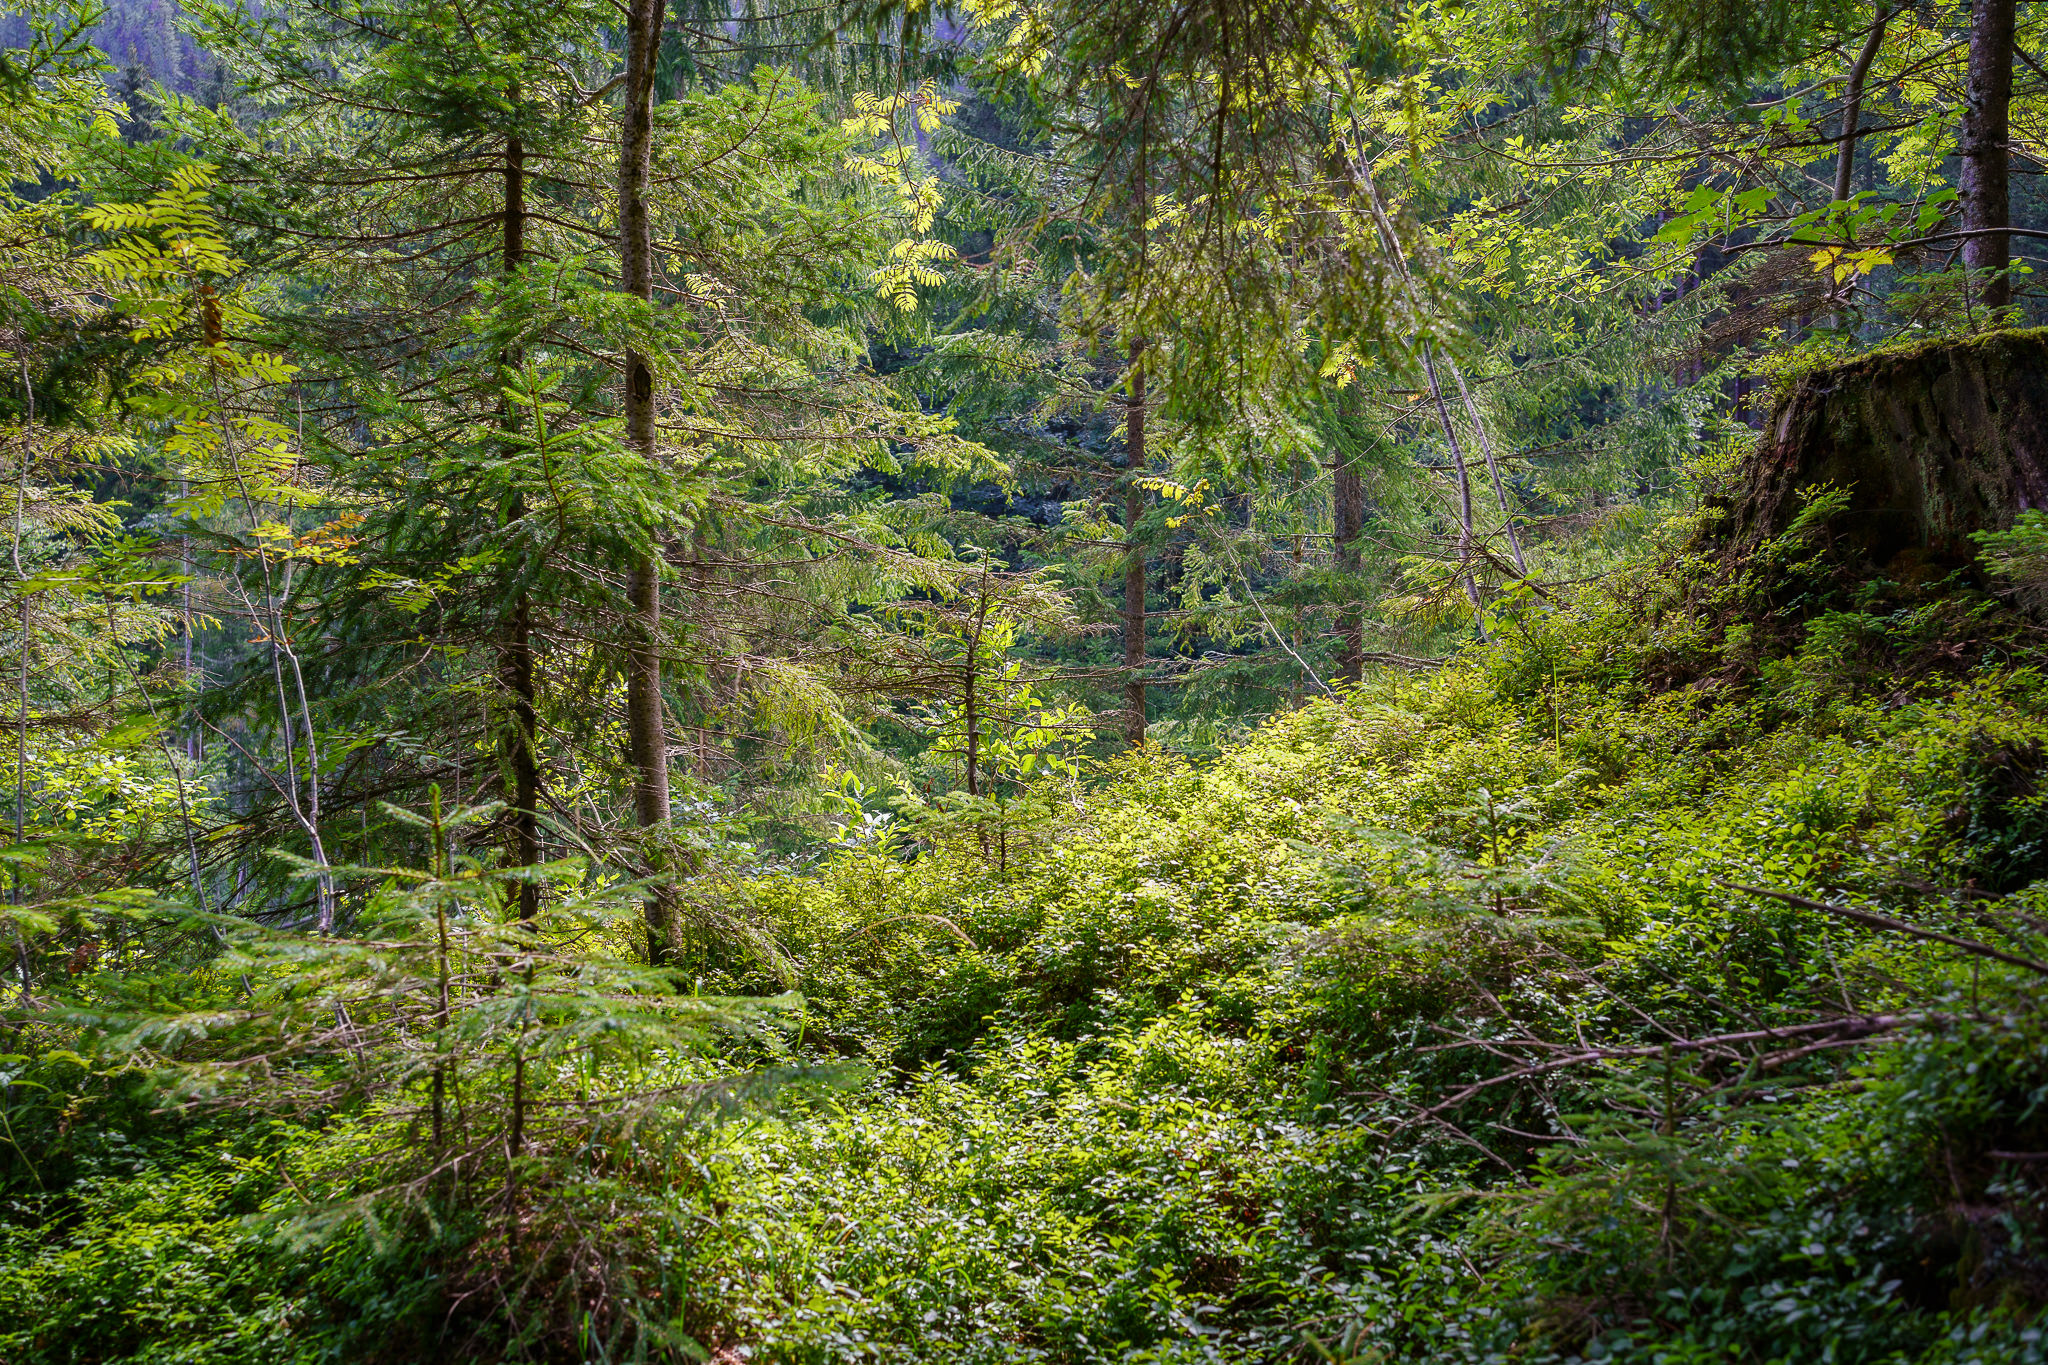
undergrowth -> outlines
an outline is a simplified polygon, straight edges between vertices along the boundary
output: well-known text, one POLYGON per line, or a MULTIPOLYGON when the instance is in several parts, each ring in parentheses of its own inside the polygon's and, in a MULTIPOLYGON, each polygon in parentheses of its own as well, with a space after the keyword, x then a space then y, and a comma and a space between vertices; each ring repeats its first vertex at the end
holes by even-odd
MULTIPOLYGON (((1789 545, 1770 588, 1673 564, 1572 600, 1508 604, 1490 642, 1425 675, 1389 673, 1285 715, 1201 766, 1150 751, 1039 784, 1030 820, 990 834, 988 814, 864 807, 812 866, 704 882, 778 954, 702 943, 688 985, 703 998, 800 992, 794 1017, 723 1044, 727 1072, 834 1076, 691 1124, 650 1163, 563 1145, 535 1152, 529 1176, 581 1191, 630 1264, 533 1331, 471 1293, 479 1244, 516 1266, 521 1241, 368 1205, 320 1223, 298 1178, 324 1146, 403 1140, 402 1120, 379 1110, 201 1118, 167 1109, 148 1076, 74 1043, 14 1063, 7 1218, 0 1242, 0 1358, 12 1362, 429 1359, 460 1319, 469 1358, 850 1361, 2039 1361, 2038 1308, 2048 1295, 2041 1180, 2048 1170, 2048 1036, 2038 1005, 2048 913, 2048 686, 2029 619, 1967 583, 1834 585, 1789 545)), ((567 1061, 529 1083, 565 1102, 588 1084, 567 1061)))

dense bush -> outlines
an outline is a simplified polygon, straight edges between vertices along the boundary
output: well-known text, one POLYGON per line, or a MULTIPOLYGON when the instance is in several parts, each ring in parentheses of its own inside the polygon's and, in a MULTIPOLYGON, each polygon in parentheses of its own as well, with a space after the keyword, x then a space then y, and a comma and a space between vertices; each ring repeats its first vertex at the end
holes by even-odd
MULTIPOLYGON (((537 1154, 533 1176, 597 1192, 639 1297, 629 1332, 594 1298, 547 1329, 487 1336, 508 1357, 610 1359, 614 1350, 783 1361, 1553 1360, 2016 1361, 2043 1357, 2032 1315, 2048 1293, 2041 1182, 2048 1173, 2048 1046, 2034 970, 1799 903, 1856 905, 2022 959, 2039 957, 2048 886, 2037 880, 2048 682, 2012 642, 2024 625, 1956 592, 1933 603, 1817 615, 1783 654, 1717 663, 1688 686, 1653 686, 1659 647, 1610 597, 1503 619, 1499 640, 1430 675, 1387 675, 1290 713, 1204 766, 1148 750, 1088 777, 1052 777, 994 856, 987 810, 870 812, 811 867, 728 883, 729 907, 781 955, 706 944, 692 984, 704 997, 774 993, 793 970, 804 1006, 783 1028, 726 1044, 727 1070, 851 1062, 863 1072, 671 1130, 661 1160, 584 1177, 587 1150, 537 1154), (1961 621, 1969 627, 1939 669, 1914 655, 1961 621), (1851 666, 1876 631, 1904 670, 1851 666), (1885 1021, 1830 1033, 1838 1017, 1885 1021)), ((379 1141, 376 1113, 265 1128, 195 1125, 151 1112, 138 1079, 101 1084, 123 1121, 45 1191, 16 1178, 0 1294, 8 1360, 394 1359, 429 1355, 475 1272, 473 1229, 369 1214, 319 1223, 286 1168, 319 1168, 322 1147, 379 1141)), ((17 1105, 52 1133, 70 1120, 17 1105)))

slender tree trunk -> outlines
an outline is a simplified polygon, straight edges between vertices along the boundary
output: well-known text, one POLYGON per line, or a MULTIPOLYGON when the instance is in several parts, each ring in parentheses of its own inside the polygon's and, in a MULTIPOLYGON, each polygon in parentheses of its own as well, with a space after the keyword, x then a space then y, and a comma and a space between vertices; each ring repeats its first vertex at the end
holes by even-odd
MULTIPOLYGON (((507 744, 509 798, 512 809, 512 861, 515 866, 528 867, 540 862, 538 807, 541 789, 536 740, 535 672, 531 638, 530 602, 523 588, 514 602, 499 655, 501 682, 511 699, 507 744)), ((539 886, 531 882, 521 882, 518 891, 518 917, 522 924, 533 925, 539 913, 539 886)))
MULTIPOLYGON (((622 287, 628 294, 652 303, 653 255, 648 189, 651 175, 655 62, 665 13, 665 0, 631 0, 627 15, 627 64, 620 172, 619 226, 622 287)), ((652 546, 630 565, 627 677, 628 736, 635 772, 635 818, 643 830, 665 826, 670 816, 665 722, 660 655, 660 561, 652 546)), ((646 357, 629 345, 624 355, 626 432, 628 448, 651 465, 656 459, 653 371, 646 357)), ((673 890, 659 882, 646 903, 651 961, 671 961, 681 944, 673 890)))
MULTIPOLYGON (((1294 623, 1293 646, 1287 652, 1299 658, 1306 647, 1306 613, 1297 609, 1294 623)), ((1301 575, 1305 557, 1303 534, 1297 529, 1291 536, 1291 555, 1294 577, 1297 582, 1301 575)), ((1289 688, 1290 709, 1299 708, 1303 694, 1303 677, 1298 675, 1289 688)), ((1299 498, 1301 483, 1297 469, 1290 460, 1289 475, 1292 486, 1289 496, 1290 504, 1299 498)))
POLYGON ((1987 272, 1979 298, 1987 309, 2002 308, 2011 302, 2010 241, 2002 229, 2009 227, 2009 112, 2014 54, 2016 0, 1972 0, 1967 92, 1963 118, 1961 192, 1965 231, 1984 234, 1965 238, 1962 257, 1970 271, 1987 272))
POLYGON ((980 735, 976 685, 977 679, 978 659, 970 652, 963 677, 963 707, 966 790, 970 796, 979 796, 978 772, 980 735))
MULTIPOLYGON (((1474 560, 1475 533, 1469 472, 1444 395, 1431 343, 1424 342, 1423 355, 1426 379, 1452 459, 1459 499, 1461 572, 1467 597, 1475 612, 1475 629, 1481 638, 1486 638, 1482 597, 1477 584, 1474 560)), ((1394 263, 1411 304, 1420 315, 1423 303, 1393 224, 1380 200, 1364 154, 1363 136, 1354 117, 1351 129, 1358 148, 1357 158, 1345 160, 1351 176, 1363 191, 1382 245, 1394 263)), ((1508 506, 1489 443, 1487 449, 1488 465, 1495 478, 1496 493, 1505 514, 1508 506)), ((1483 427, 1479 414, 1466 392, 1469 416, 1483 427)), ((1510 523, 1509 532, 1520 567, 1520 550, 1510 523)))
MULTIPOLYGON (((977 689, 979 665, 979 625, 970 639, 965 666, 963 693, 963 707, 966 789, 970 797, 978 798, 980 794, 979 768, 981 735, 980 722, 980 700, 977 689)), ((987 821, 978 818, 976 822, 977 843, 985 862, 991 850, 987 821)), ((986 601, 985 594, 982 605, 985 611, 986 601)))
POLYGON ((1137 482, 1146 463, 1146 390, 1142 355, 1145 344, 1141 341, 1132 343, 1130 393, 1126 406, 1127 478, 1125 516, 1126 550, 1124 618, 1125 686, 1125 739, 1132 748, 1143 746, 1147 731, 1146 688, 1142 673, 1146 664, 1146 551, 1138 530, 1144 510, 1143 491, 1137 482))
POLYGON ((1461 396, 1462 404, 1471 422, 1487 467, 1499 510, 1503 518, 1503 529, 1518 576, 1527 577, 1527 566, 1521 542, 1514 523, 1514 514, 1506 494, 1504 478, 1488 428, 1458 364, 1453 357, 1446 355, 1443 359, 1461 396))
POLYGON ((1850 70, 1846 84, 1833 192, 1833 200, 1839 204, 1849 198, 1860 133, 1860 109, 1869 70, 1881 47, 1892 10, 1890 4, 1883 4, 1850 70))
MULTIPOLYGON (((438 993, 435 1040, 436 1060, 432 1076, 431 1106, 433 1139, 437 1160, 446 1145, 445 1103, 449 1066, 447 1033, 450 1020, 450 977, 447 897, 443 888, 435 887, 435 902, 437 925, 437 971, 438 993)), ((447 843, 442 818, 441 793, 436 784, 430 787, 431 830, 433 867, 436 878, 445 881, 448 875, 447 843)))
MULTIPOLYGON (((12 842, 17 849, 25 842, 26 736, 29 722, 31 637, 30 598, 25 588, 25 574, 20 556, 27 477, 34 451, 35 397, 24 346, 20 359, 26 406, 10 547, 10 562, 16 590, 20 595, 18 624, 20 659, 16 700, 17 712, 16 760, 12 842)), ((31 999, 31 965, 25 938, 18 919, 13 925, 21 1003, 25 1008, 31 999)), ((21 869, 19 862, 10 865, 10 901, 18 908, 25 900, 21 869)))
MULTIPOLYGON (((328 865, 321 832, 320 771, 317 734, 298 656, 288 634, 283 605, 291 590, 290 562, 285 563, 280 593, 279 576, 267 550, 259 542, 254 557, 262 582, 264 606, 259 610, 245 583, 237 578, 234 586, 252 626, 258 624, 267 642, 274 689, 279 708, 279 726, 285 762, 284 792, 288 809, 307 836, 313 861, 324 868, 328 865), (296 751, 302 737, 306 751, 306 785, 300 789, 296 751), (291 693, 296 689, 299 723, 295 729, 291 693), (285 665, 290 664, 293 688, 287 688, 285 665)), ((241 464, 217 359, 209 358, 210 389, 228 471, 252 523, 262 519, 241 464)), ((332 873, 324 870, 316 876, 316 928, 323 936, 333 932, 336 909, 336 891, 332 873)), ((209 337, 218 337, 218 316, 212 313, 211 295, 202 294, 202 313, 209 337)))
MULTIPOLYGON (((498 667, 500 683, 509 697, 509 723, 505 728, 506 798, 510 807, 511 859, 514 866, 529 867, 540 861, 539 821, 540 779, 537 752, 537 714, 530 597, 516 565, 519 580, 499 648, 498 667)), ((506 139, 501 261, 504 275, 513 276, 523 265, 527 210, 525 199, 525 151, 517 136, 506 139)), ((539 917, 539 886, 531 882, 518 884, 518 919, 529 926, 539 917)), ((515 524, 527 514, 522 498, 516 498, 509 514, 515 524)), ((508 369, 520 363, 516 352, 502 358, 508 369)), ((515 420, 508 404, 507 425, 515 420)))
MULTIPOLYGON (((25 840, 26 745, 30 706, 29 688, 31 645, 30 595, 23 586, 27 580, 20 555, 23 531, 27 476, 33 451, 33 426, 35 419, 35 398, 24 353, 21 363, 27 405, 23 439, 23 454, 19 464, 10 545, 10 565, 20 600, 18 606, 20 652, 17 694, 17 730, 13 844, 20 846, 25 840)), ((20 873, 17 865, 13 875, 16 903, 20 902, 20 873)))
MULTIPOLYGON (((290 664, 294 691, 302 720, 307 754, 306 819, 310 844, 316 858, 324 867, 328 863, 320 833, 321 811, 320 763, 316 732, 300 659, 296 650, 287 644, 283 656, 290 664)), ((331 872, 323 872, 316 883, 318 898, 318 928, 323 935, 333 933, 337 903, 336 885, 331 872)), ((277 599, 276 622, 280 641, 284 641, 282 603, 289 597, 293 567, 287 562, 283 574, 284 595, 277 599)))
MULTIPOLYGON (((980 711, 977 687, 980 662, 979 648, 985 631, 989 599, 988 575, 985 565, 978 588, 977 609, 974 628, 969 637, 963 688, 963 705, 966 787, 970 796, 979 796, 979 757, 981 740, 980 711)), ((984 830, 983 840, 985 852, 986 834, 984 830)))
MULTIPOLYGON (((1833 202, 1844 203, 1850 198, 1860 133, 1860 109, 1869 70, 1881 47, 1892 10, 1889 4, 1880 4, 1876 18, 1848 74, 1845 91, 1838 152, 1833 188, 1833 202)), ((1837 311, 1831 318, 1831 324, 1839 328, 1846 319, 1845 313, 1837 311)), ((1845 227, 1844 234, 1845 243, 1853 240, 1853 233, 1845 227)))
MULTIPOLYGON (((1125 685, 1125 739, 1131 749, 1144 745, 1147 729, 1147 691, 1144 679, 1147 652, 1146 551, 1139 529, 1144 510, 1144 497, 1138 481, 1147 463, 1146 426, 1145 338, 1139 337, 1130 344, 1130 385, 1126 408, 1126 551, 1124 609, 1125 685)), ((1142 283, 1149 252, 1150 187, 1146 151, 1150 123, 1141 119, 1134 187, 1134 221, 1138 279, 1142 283)))
MULTIPOLYGON (((180 629, 182 656, 182 679, 187 695, 186 706, 196 713, 197 704, 194 692, 195 672, 191 578, 192 564, 189 534, 181 534, 179 542, 181 584, 180 629)), ((203 758, 203 744, 200 728, 195 714, 186 724, 187 733, 183 745, 187 759, 196 765, 203 758)), ((179 480, 179 498, 181 505, 189 494, 189 481, 182 473, 179 480)))
POLYGON ((1438 377, 1432 343, 1425 342, 1423 346, 1425 373, 1438 414, 1452 461, 1459 502, 1460 533, 1458 541, 1460 570, 1466 593, 1475 613, 1476 628, 1481 637, 1485 636, 1483 601, 1476 580, 1474 514, 1469 470, 1438 377))
POLYGON ((1346 454, 1334 465, 1332 501, 1334 539, 1339 570, 1346 580, 1339 621, 1340 639, 1339 678, 1355 683, 1361 681, 1364 650, 1364 620, 1362 607, 1357 597, 1355 580, 1362 570, 1362 534, 1364 511, 1364 483, 1352 456, 1346 454))

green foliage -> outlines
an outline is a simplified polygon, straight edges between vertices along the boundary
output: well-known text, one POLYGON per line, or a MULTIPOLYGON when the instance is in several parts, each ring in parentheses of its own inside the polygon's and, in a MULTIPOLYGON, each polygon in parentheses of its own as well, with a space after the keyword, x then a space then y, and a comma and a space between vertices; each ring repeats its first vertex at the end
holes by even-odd
MULTIPOLYGON (((267 1093, 306 1116, 263 1127, 167 1127, 103 1061, 95 1133, 135 1130, 146 1152, 97 1136, 42 1193, 18 1179, 9 1302, 132 1303, 118 1319, 75 1310, 73 1335, 111 1359, 225 1311, 243 1334, 208 1348, 258 1357, 290 1321, 294 1352, 388 1359, 454 1342, 534 1357, 731 1350, 774 1361, 1336 1359, 2035 1360, 2039 1184, 2048 1060, 2030 972, 1741 887, 1872 911, 2039 959, 2046 906, 2001 813, 2033 809, 2012 758, 2047 740, 2042 677, 1992 651, 1938 676, 1814 665, 1789 707, 1773 668, 1839 654, 1842 627, 1820 615, 1798 651, 1701 686, 1656 692, 1641 681, 1682 635, 1631 610, 1656 565, 1604 591, 1502 619, 1496 642, 1428 675, 1385 674, 1274 721, 1206 766, 1144 750, 1095 773, 1034 776, 1043 816, 996 861, 966 823, 910 841, 871 827, 810 867, 726 884, 777 958, 709 953, 684 998, 652 992, 655 976, 564 948, 620 934, 619 887, 563 864, 561 905, 530 931, 508 918, 516 876, 475 859, 385 876, 374 937, 239 939, 213 964, 199 1013, 97 1009, 98 1030, 205 1094, 261 1062, 267 1093), (865 1085, 794 1089, 726 1124, 696 1123, 671 1097, 777 1066, 868 1065, 865 1085), (803 994, 784 1031, 734 1036, 692 1061, 712 997, 775 991, 788 971, 803 994), (518 1304, 514 1334, 445 1312, 482 1282, 518 1304), (443 1143, 428 1140, 436 1074, 464 1099, 443 1143), (513 1114, 531 1104, 524 1158, 504 1160, 513 1114), (451 1008, 436 1005, 445 917, 451 1008), (136 1181, 107 1184, 108 1162, 142 1160, 136 1181)), ((44 1103, 12 1105, 17 1143, 59 1121, 44 1103)), ((1995 607, 1954 597, 1942 621, 1986 623, 1995 607)), ((75 1066, 52 1051, 22 1081, 75 1066)))
MULTIPOLYGON (((776 1359, 1091 1359, 1279 1355, 1312 1336, 1341 1359, 1461 1359, 1512 1349, 1544 1359, 2033 1359, 2033 1166, 1981 1154, 2033 1150, 2044 1058, 2031 981, 1727 886, 1731 882, 1917 909, 1919 918, 1977 933, 1938 891, 1980 866, 1979 833, 1951 813, 1984 790, 1986 736, 2041 735, 2042 683, 2030 669, 1990 668, 1898 697, 1898 678, 1834 670, 1827 705, 1787 712, 1758 692, 1647 695, 1610 661, 1646 643, 1640 625, 1592 599, 1532 618, 1500 645, 1426 680, 1388 678, 1285 718, 1200 772, 1161 758, 1130 760, 1092 793, 1073 792, 1054 838, 1004 875, 967 850, 930 849, 907 865, 867 845, 753 892, 802 969, 808 1046, 898 1068, 895 1085, 770 1125, 726 1154, 733 1242, 710 1252, 731 1318, 727 1330, 776 1359), (1844 1009, 1948 1020, 1873 1046, 1800 1049, 1801 1027, 1844 1009), (1463 1038, 1513 1060, 1590 1045, 1645 1054, 1464 1092, 1500 1070, 1463 1038), (1667 1051, 1673 1038, 1794 1029, 1771 1053, 1667 1051)), ((2029 944, 2036 887, 1972 913, 2029 944)))
POLYGON ((2020 512, 2011 530, 2000 532, 1980 532, 1973 537, 1982 546, 1986 566, 2007 584, 2026 608, 2038 614, 2048 610, 2048 512, 2031 509, 2020 512))
POLYGON ((253 1363, 291 1358, 295 1335, 318 1310, 306 1295, 280 1291, 280 1272, 292 1264, 249 1223, 275 1185, 274 1162, 308 1133, 286 1126, 247 1127, 233 1135, 201 1128, 168 1141, 128 1143, 117 1128, 101 1135, 102 1151, 81 1156, 61 1199, 17 1191, 11 1200, 0 1261, 0 1338, 9 1354, 23 1360, 131 1359, 253 1363))
POLYGON ((679 992, 672 976, 606 958, 598 945, 629 938, 640 909, 631 892, 566 861, 546 873, 561 891, 535 921, 516 919, 517 880, 449 847, 497 813, 490 807, 427 813, 386 812, 420 830, 436 857, 430 868, 303 868, 302 874, 379 879, 353 938, 305 937, 208 917, 221 946, 200 980, 112 971, 78 975, 63 996, 19 1017, 16 1084, 36 1093, 9 1103, 24 1212, 88 1231, 26 1258, 7 1315, 26 1349, 60 1350, 71 1335, 121 1356, 200 1329, 204 1293, 222 1294, 250 1339, 213 1343, 214 1359, 254 1359, 277 1347, 287 1317, 312 1315, 306 1349, 387 1355, 441 1341, 477 1351, 552 1349, 581 1333, 605 1344, 669 1345, 668 1284, 650 1265, 673 1222, 649 1194, 669 1187, 703 1116, 784 1080, 830 1081, 825 1068, 776 1074, 733 1064, 781 1053, 769 1024, 779 1002, 727 1002, 679 992), (129 1143, 33 1156, 24 1142, 72 1127, 82 1106, 94 1128, 126 1124, 140 1133, 137 1168, 114 1184, 129 1143), (84 1310, 65 1325, 34 1322, 37 1284, 66 1283, 84 1310), (208 1277, 174 1261, 189 1238, 240 1276, 208 1277), (729 1046, 723 1063, 703 1056, 720 1033, 742 1039, 768 1027, 758 1042, 729 1046), (69 1167, 58 1199, 41 1167, 60 1153, 69 1167), (275 1299, 286 1283, 320 1307, 275 1299), (482 1295, 491 1309, 459 1308, 482 1295))
MULTIPOLYGON (((640 197, 614 12, 581 1, 192 3, 188 34, 237 89, 108 93, 88 10, 34 4, 0 63, 0 446, 9 478, 0 649, 12 816, 0 863, 0 1358, 23 1361, 1664 1361, 2039 1361, 2048 1127, 2048 686, 2038 661, 2048 521, 1982 532, 1974 564, 1851 564, 1835 547, 1862 489, 1808 486, 1784 531, 1731 552, 1712 509, 1750 449, 1763 387, 1858 350, 1980 330, 1971 279, 1915 255, 1944 240, 1961 9, 1726 4, 974 3, 941 24, 922 6, 675 8, 653 55, 652 162, 640 197), (1110 753, 1105 698, 1152 738, 1110 753), (649 244, 650 292, 615 247, 649 244)), ((2041 89, 2021 82, 2007 141, 2041 160, 2041 89)))

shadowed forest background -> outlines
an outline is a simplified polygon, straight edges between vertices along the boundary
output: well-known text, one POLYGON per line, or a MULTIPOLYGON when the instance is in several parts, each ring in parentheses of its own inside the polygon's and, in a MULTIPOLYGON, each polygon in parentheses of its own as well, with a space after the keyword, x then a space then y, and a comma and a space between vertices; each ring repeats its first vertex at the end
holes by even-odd
POLYGON ((2038 1362, 2048 1293, 2048 678, 2048 294, 2048 16, 2029 1, 981 0, 833 5, 367 0, 32 2, 0 16, 0 517, 0 890, 0 1361, 1807 1362, 2038 1362))

